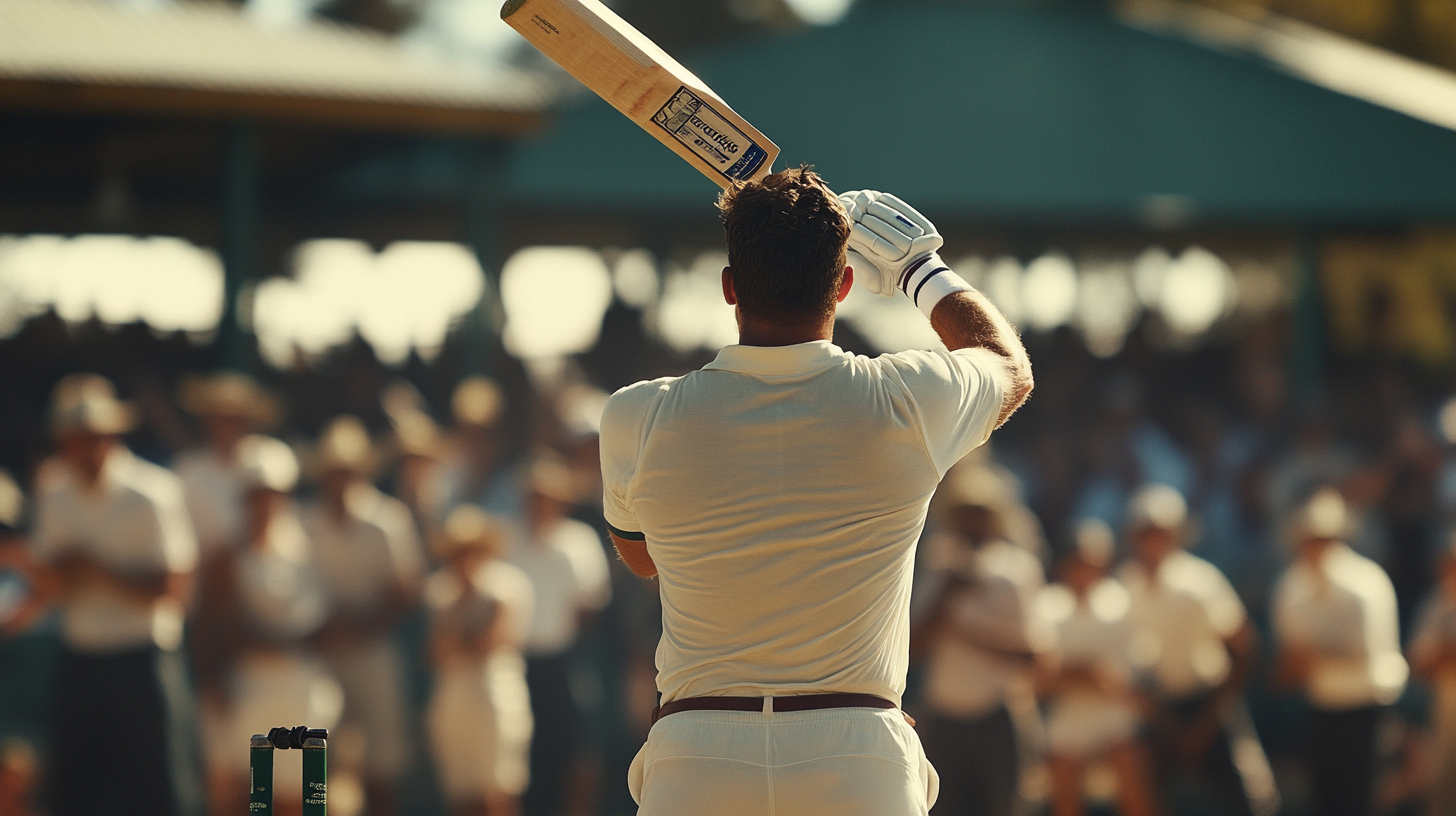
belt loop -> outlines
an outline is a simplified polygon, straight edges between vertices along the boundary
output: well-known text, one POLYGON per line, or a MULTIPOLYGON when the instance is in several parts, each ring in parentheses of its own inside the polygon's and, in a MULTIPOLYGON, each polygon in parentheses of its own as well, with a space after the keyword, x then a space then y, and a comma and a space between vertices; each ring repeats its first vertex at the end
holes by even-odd
POLYGON ((769 696, 763 696, 763 704, 762 713, 766 715, 773 715, 774 711, 773 706, 773 697, 769 696))

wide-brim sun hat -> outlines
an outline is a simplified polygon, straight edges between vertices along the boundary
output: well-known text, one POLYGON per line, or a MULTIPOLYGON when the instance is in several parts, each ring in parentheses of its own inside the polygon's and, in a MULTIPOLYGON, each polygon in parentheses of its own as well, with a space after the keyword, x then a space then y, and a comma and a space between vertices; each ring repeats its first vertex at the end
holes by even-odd
POLYGON ((205 375, 190 375, 184 378, 179 388, 179 401, 184 410, 196 416, 237 418, 248 422, 257 429, 267 429, 276 425, 281 417, 281 403, 278 397, 265 389, 252 378, 239 372, 224 371, 205 375))
POLYGON ((120 435, 134 430, 138 423, 136 409, 129 403, 118 399, 111 381, 99 375, 87 373, 66 376, 54 387, 50 416, 51 431, 58 436, 76 432, 86 432, 104 435, 120 435))

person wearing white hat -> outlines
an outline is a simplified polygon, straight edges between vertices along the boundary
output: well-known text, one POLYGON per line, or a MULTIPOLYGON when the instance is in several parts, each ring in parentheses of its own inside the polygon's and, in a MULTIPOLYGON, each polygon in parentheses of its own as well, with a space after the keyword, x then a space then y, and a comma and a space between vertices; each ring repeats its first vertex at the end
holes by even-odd
POLYGON ((531 581, 522 571, 500 559, 512 533, 508 525, 476 508, 465 504, 451 512, 439 537, 438 556, 447 565, 429 578, 424 595, 431 611, 430 651, 435 677, 426 719, 437 772, 453 816, 512 816, 519 811, 519 798, 528 783, 532 717, 521 649, 529 629, 533 599, 531 581))
POLYGON ((1354 552, 1343 540, 1350 527, 1345 502, 1336 488, 1324 487, 1315 491, 1295 512, 1288 533, 1297 550, 1296 560, 1278 581, 1273 597, 1274 627, 1280 651, 1275 683, 1303 692, 1311 708, 1307 742, 1313 794, 1312 811, 1327 816, 1358 816, 1373 812, 1377 733, 1382 712, 1400 697, 1408 676, 1408 666, 1400 650, 1396 596, 1390 580, 1380 565, 1354 552))
POLYGON ((1107 573, 1115 550, 1114 536, 1105 523, 1094 519, 1080 523, 1072 547, 1058 562, 1058 582, 1043 588, 1034 603, 1032 632, 1040 663, 1039 687, 1047 702, 1047 748, 1051 782, 1050 811, 1053 816, 1078 816, 1084 812, 1084 774, 1094 763, 1109 762, 1116 777, 1119 812, 1125 816, 1146 816, 1159 812, 1150 784, 1149 759, 1137 736, 1142 723, 1132 672, 1131 600, 1125 588, 1107 573))
POLYGON ((1186 778, 1204 795, 1231 813, 1271 816, 1280 806, 1271 771, 1241 697, 1253 660, 1254 635, 1242 603, 1226 577, 1213 565, 1181 548, 1189 516, 1183 494, 1168 485, 1150 484, 1137 489, 1127 504, 1125 530, 1132 557, 1116 573, 1132 598, 1135 658, 1154 706, 1151 721, 1156 748, 1154 755, 1166 797, 1173 777, 1186 778))
POLYGON ((375 451, 366 427, 355 416, 339 416, 326 427, 316 450, 316 468, 320 473, 320 496, 301 513, 330 601, 329 618, 315 639, 345 692, 344 722, 360 725, 365 738, 365 783, 368 812, 373 816, 395 813, 394 787, 410 756, 411 740, 406 721, 402 657, 393 637, 396 626, 417 601, 425 561, 409 509, 398 500, 382 493, 367 478, 375 463, 375 451))
POLYGON ((207 443, 180 453, 172 463, 173 469, 183 481, 187 503, 203 553, 244 545, 246 536, 245 507, 246 480, 239 457, 239 444, 243 438, 272 424, 278 413, 277 399, 245 374, 223 370, 214 374, 185 378, 179 390, 179 401, 184 409, 202 421, 207 443))
POLYGON ((184 660, 180 653, 187 580, 197 560, 197 545, 185 507, 181 481, 169 471, 136 458, 119 439, 136 425, 131 407, 117 399, 111 382, 95 374, 76 374, 63 379, 54 390, 51 419, 60 454, 42 465, 36 480, 33 555, 53 573, 61 614, 63 651, 55 685, 49 800, 52 814, 86 816, 102 813, 196 813, 202 804, 202 787, 197 763, 191 695, 184 660))
POLYGON ((933 813, 939 816, 1010 816, 1019 798, 1021 746, 1017 715, 1035 711, 1030 684, 1032 650, 1028 634, 1030 604, 1045 582, 1041 561, 1028 550, 1005 540, 1005 509, 1015 501, 1004 475, 980 463, 967 468, 959 465, 945 479, 935 501, 942 506, 942 526, 928 547, 939 561, 928 582, 935 597, 924 612, 913 616, 912 651, 926 653, 922 714, 918 726, 928 760, 940 771, 941 785, 933 813))
POLYGON ((278 414, 277 400, 246 374, 229 371, 184 378, 177 393, 182 408, 201 420, 206 442, 177 454, 171 466, 181 480, 188 511, 197 535, 200 553, 188 626, 188 650, 197 686, 204 732, 223 733, 228 716, 225 685, 232 656, 228 650, 235 606, 224 601, 232 596, 231 554, 246 546, 249 535, 247 519, 248 478, 241 457, 241 447, 250 432, 271 424, 278 414))
POLYGON ((451 407, 454 424, 447 454, 442 461, 440 477, 445 486, 444 508, 452 508, 460 504, 473 504, 513 522, 520 522, 524 512, 524 486, 520 469, 512 459, 512 440, 507 436, 504 421, 507 407, 504 392, 494 380, 479 374, 463 378, 452 394, 451 407))
POLYGON ((527 525, 524 538, 507 559, 530 578, 534 599, 524 647, 535 729, 531 750, 531 783, 525 794, 526 813, 554 816, 563 812, 570 795, 581 739, 581 715, 570 685, 576 657, 574 650, 583 621, 604 608, 611 599, 610 568, 599 536, 589 525, 566 516, 577 496, 568 468, 558 460, 540 458, 528 468, 527 525))
MULTIPOLYGON (((233 657, 226 685, 228 707, 225 724, 210 736, 209 761, 214 812, 236 812, 245 807, 249 769, 244 752, 239 749, 254 734, 265 733, 274 726, 303 723, 315 728, 333 728, 343 707, 342 691, 306 639, 321 627, 329 608, 326 590, 291 499, 300 468, 289 445, 269 437, 250 435, 238 442, 236 460, 245 479, 245 544, 226 555, 228 581, 226 602, 232 631, 228 633, 233 657)), ((281 813, 296 812, 302 801, 300 757, 294 751, 277 757, 275 808, 281 813)))
POLYGON ((1453 535, 1440 559, 1437 588, 1420 611, 1407 652, 1412 672, 1430 684, 1434 698, 1430 716, 1434 750, 1432 782, 1426 812, 1433 816, 1456 816, 1456 535, 1453 535))

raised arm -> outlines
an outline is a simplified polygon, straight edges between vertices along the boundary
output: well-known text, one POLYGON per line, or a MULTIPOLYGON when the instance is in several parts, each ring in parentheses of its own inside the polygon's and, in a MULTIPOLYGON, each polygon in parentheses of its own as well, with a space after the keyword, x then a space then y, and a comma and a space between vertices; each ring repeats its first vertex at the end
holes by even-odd
POLYGON ((1004 359, 1007 382, 997 426, 1003 423, 1025 402, 1034 387, 1030 361, 1015 329, 991 302, 952 271, 936 253, 944 241, 932 223, 911 206, 892 195, 873 191, 855 191, 839 196, 850 222, 849 264, 862 271, 860 278, 872 292, 889 297, 901 292, 930 319, 932 327, 950 350, 982 348, 1004 359))
POLYGON ((948 295, 935 304, 931 317, 931 325, 949 349, 983 348, 1004 359, 1009 382, 996 427, 1005 423, 1030 395, 1034 386, 1030 361, 1019 336, 1001 312, 979 291, 968 289, 948 295))

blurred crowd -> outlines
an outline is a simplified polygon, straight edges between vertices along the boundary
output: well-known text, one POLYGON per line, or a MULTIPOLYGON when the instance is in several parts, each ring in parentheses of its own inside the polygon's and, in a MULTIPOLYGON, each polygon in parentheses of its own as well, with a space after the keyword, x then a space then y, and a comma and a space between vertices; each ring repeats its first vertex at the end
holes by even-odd
MULTIPOLYGON (((70 374, 50 394, 51 455, 19 478, 0 477, 0 814, 237 813, 248 807, 247 737, 280 725, 330 728, 330 804, 338 813, 539 815, 632 813, 623 779, 651 721, 659 614, 655 585, 630 576, 605 539, 596 432, 606 392, 579 383, 531 394, 532 429, 520 427, 517 396, 487 377, 466 377, 436 406, 403 380, 376 389, 377 415, 327 417, 311 437, 284 423, 284 399, 244 374, 183 377, 171 400, 194 420, 200 444, 162 453, 137 432, 146 412, 98 374, 70 374)), ((1073 378, 1047 353, 1044 393, 995 442, 953 468, 936 496, 921 547, 912 620, 912 673, 905 701, 942 783, 934 814, 1254 814, 1456 813, 1456 542, 1447 543, 1456 497, 1456 456, 1440 436, 1440 412, 1407 399, 1375 443, 1350 434, 1336 408, 1360 405, 1360 391, 1260 411, 1260 360, 1234 369, 1247 388, 1242 424, 1224 418, 1213 399, 1158 407, 1145 391, 1155 372, 1114 369, 1094 378, 1095 405, 1056 392, 1073 378)), ((297 751, 278 754, 277 810, 300 811, 297 751)))

